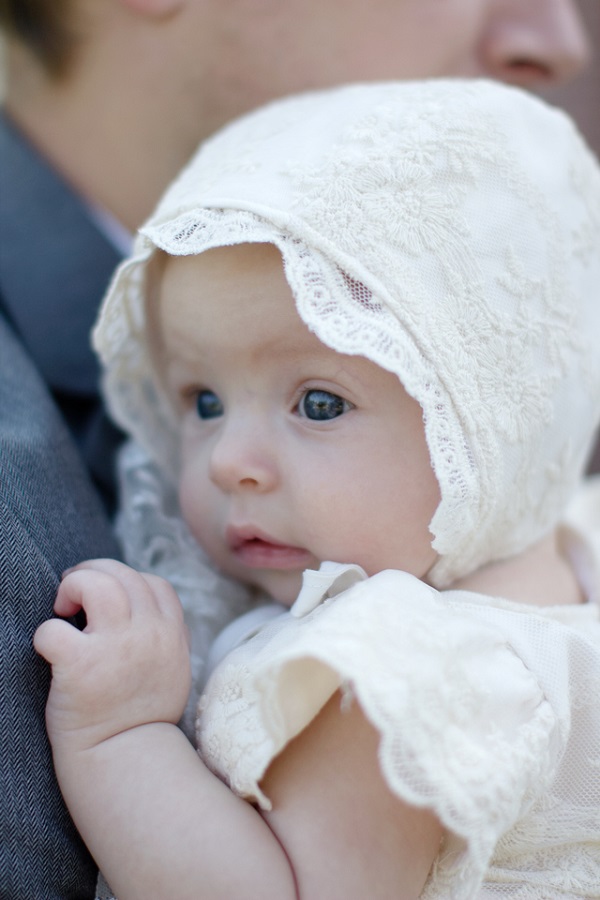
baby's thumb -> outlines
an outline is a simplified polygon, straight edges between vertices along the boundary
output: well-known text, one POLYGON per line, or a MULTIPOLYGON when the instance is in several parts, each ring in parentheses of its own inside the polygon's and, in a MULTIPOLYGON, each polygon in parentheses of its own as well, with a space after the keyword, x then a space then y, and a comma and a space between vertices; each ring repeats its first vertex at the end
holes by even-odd
POLYGON ((33 643, 35 651, 52 665, 59 665, 72 660, 79 651, 82 635, 80 631, 72 625, 61 619, 49 619, 41 624, 37 629, 33 638, 33 643))

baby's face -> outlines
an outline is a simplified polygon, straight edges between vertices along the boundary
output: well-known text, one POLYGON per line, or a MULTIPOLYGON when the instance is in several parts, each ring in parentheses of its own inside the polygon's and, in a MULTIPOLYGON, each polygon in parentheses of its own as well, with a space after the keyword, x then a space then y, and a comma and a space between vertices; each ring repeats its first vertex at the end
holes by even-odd
POLYGON ((225 573, 260 588, 277 600, 290 606, 300 589, 302 571, 326 561, 360 564, 370 575, 387 568, 401 568, 423 579, 436 559, 428 527, 439 501, 439 489, 430 465, 419 404, 407 395, 397 378, 364 358, 342 355, 326 347, 310 332, 298 316, 278 251, 270 245, 244 245, 166 261, 155 320, 160 369, 171 398, 181 412, 181 463, 180 498, 183 514, 198 542, 225 573))

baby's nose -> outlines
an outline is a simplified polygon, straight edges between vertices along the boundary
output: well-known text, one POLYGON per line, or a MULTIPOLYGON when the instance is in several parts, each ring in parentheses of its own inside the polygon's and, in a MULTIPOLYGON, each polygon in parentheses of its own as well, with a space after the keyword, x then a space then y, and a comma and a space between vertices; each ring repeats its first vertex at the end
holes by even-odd
POLYGON ((227 493, 242 490, 269 491, 277 484, 277 466, 271 449, 272 445, 258 422, 248 421, 225 427, 216 441, 210 458, 210 477, 214 484, 227 493))

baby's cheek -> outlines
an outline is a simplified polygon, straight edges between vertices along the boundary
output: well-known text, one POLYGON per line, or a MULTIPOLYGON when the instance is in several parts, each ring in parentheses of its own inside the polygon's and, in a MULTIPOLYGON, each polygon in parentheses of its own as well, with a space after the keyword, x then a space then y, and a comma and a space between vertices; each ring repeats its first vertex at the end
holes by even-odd
POLYGON ((204 481, 192 467, 184 467, 180 475, 179 486, 179 501, 181 513, 184 521, 197 541, 204 549, 208 550, 205 544, 209 538, 209 523, 211 519, 211 506, 204 481))

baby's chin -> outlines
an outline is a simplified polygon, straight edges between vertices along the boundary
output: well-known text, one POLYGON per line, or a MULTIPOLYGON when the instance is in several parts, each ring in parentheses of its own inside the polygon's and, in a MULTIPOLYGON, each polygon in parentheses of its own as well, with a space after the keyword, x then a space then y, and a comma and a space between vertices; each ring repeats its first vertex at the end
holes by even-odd
POLYGON ((256 590, 260 594, 265 596, 266 600, 278 603, 287 608, 291 608, 298 596, 302 586, 302 577, 303 571, 287 572, 270 571, 257 574, 253 579, 248 581, 248 585, 256 590))

